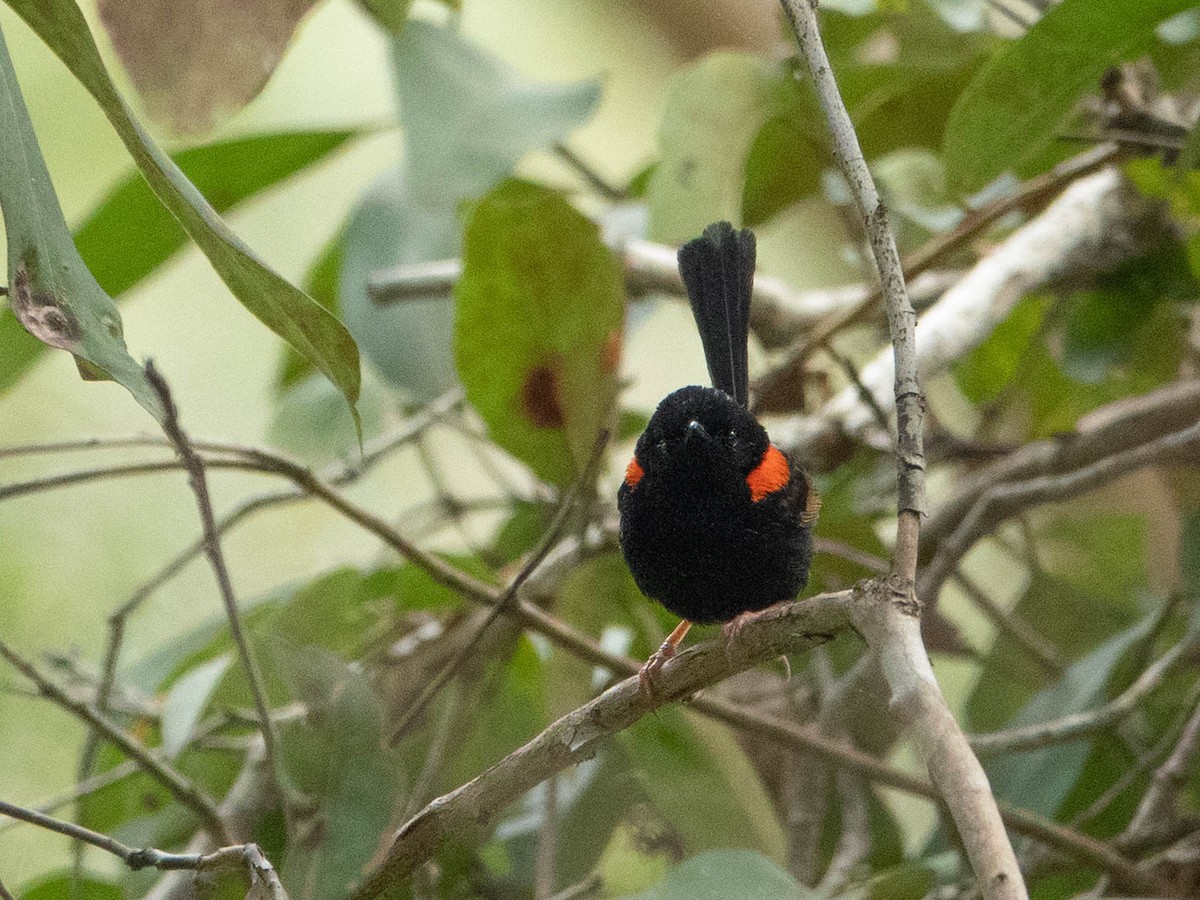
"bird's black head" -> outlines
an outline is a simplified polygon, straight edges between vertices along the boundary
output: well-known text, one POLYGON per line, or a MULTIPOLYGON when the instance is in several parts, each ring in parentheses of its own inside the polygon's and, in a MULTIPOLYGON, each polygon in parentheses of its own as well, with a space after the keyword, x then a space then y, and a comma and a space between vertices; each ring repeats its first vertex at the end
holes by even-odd
POLYGON ((636 458, 647 475, 689 475, 706 479, 728 475, 740 481, 761 462, 769 443, 766 431, 750 413, 721 390, 700 386, 688 386, 671 393, 661 401, 636 446, 636 458))

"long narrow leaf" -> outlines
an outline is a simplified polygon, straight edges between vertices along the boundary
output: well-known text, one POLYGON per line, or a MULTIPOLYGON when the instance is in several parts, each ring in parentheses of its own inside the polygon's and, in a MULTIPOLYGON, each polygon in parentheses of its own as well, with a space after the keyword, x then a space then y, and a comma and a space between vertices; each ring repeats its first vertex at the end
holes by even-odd
MULTIPOLYGON (((162 408, 140 365, 128 353, 123 338, 120 316, 113 301, 104 293, 78 254, 63 215, 19 89, 4 39, 0 32, 0 199, 7 237, 10 314, 31 334, 46 345, 72 352, 85 379, 111 378, 127 388, 139 403, 158 418, 162 408)), ((30 356, 20 342, 5 339, 0 343, 13 345, 19 356, 30 356)), ((12 329, 14 320, 7 313, 4 319, 12 329)))
POLYGON ((234 295, 261 321, 305 356, 337 386, 352 406, 357 401, 360 384, 358 349, 349 333, 338 319, 267 266, 232 232, 205 198, 143 129, 117 91, 104 66, 89 29, 74 0, 6 0, 61 59, 98 102, 152 189, 208 258, 234 295))

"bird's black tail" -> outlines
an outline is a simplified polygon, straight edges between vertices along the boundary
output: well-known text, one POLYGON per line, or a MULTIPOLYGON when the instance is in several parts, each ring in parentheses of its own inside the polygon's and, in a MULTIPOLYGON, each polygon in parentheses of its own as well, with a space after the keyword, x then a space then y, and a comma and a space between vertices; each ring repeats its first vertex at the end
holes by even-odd
POLYGON ((756 254, 756 243, 754 233, 748 229, 736 230, 727 222, 717 222, 707 227, 702 236, 683 245, 678 251, 678 262, 701 337, 709 373, 714 387, 723 391, 744 407, 748 404, 748 372, 747 349, 750 305, 756 254))

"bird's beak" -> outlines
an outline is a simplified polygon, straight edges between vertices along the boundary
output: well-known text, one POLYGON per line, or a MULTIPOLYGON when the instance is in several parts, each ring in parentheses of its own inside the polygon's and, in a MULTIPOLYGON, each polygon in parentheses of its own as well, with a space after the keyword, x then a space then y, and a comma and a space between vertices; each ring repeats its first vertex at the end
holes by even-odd
POLYGON ((688 423, 685 433, 685 444, 697 439, 707 442, 711 440, 710 436, 706 430, 698 420, 693 420, 688 423))

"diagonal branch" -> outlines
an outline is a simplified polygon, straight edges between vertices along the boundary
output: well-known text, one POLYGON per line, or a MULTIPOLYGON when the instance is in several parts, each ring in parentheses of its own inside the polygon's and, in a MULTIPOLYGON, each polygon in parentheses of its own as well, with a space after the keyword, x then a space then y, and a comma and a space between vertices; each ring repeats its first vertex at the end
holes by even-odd
POLYGON ((128 756, 136 760, 147 773, 166 788, 174 798, 198 817, 206 830, 220 843, 231 843, 228 831, 213 802, 173 767, 161 760, 126 731, 102 714, 91 705, 74 699, 61 688, 43 675, 35 667, 0 640, 0 655, 37 686, 41 694, 84 721, 128 756))
POLYGON ((278 734, 267 703, 263 677, 256 658, 251 652, 242 626, 240 614, 222 549, 208 488, 204 462, 192 446, 178 419, 178 412, 167 384, 152 362, 148 362, 145 369, 147 378, 161 401, 164 411, 163 429, 174 446, 189 476, 189 483, 195 496, 201 519, 205 551, 216 578, 229 623, 230 632, 235 644, 251 690, 262 733, 267 760, 277 784, 286 797, 289 793, 278 749, 278 734))

